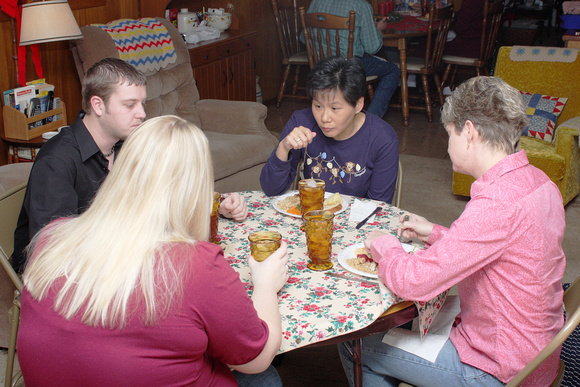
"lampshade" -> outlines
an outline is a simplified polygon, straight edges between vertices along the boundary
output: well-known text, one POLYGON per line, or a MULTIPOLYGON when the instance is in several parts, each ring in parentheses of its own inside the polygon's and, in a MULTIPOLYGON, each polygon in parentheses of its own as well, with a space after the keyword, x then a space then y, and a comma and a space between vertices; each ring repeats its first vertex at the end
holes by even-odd
POLYGON ((79 39, 83 37, 69 5, 66 0, 53 0, 49 1, 42 1, 23 4, 22 9, 22 15, 20 41, 21 46, 26 45, 58 41, 66 40, 79 39))

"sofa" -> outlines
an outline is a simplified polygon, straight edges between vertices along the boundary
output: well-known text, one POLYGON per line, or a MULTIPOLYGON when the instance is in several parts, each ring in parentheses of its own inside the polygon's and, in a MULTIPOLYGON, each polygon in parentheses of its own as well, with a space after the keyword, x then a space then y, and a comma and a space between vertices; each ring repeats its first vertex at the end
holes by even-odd
MULTIPOLYGON (((579 148, 580 116, 580 54, 577 49, 569 49, 548 47, 516 46, 503 46, 499 50, 493 75, 503 79, 510 85, 523 92, 553 97, 568 98, 558 117, 551 134, 541 138, 523 135, 520 140, 521 147, 525 150, 531 164, 543 170, 559 188, 565 205, 579 194, 580 155, 579 148), (527 55, 538 53, 538 58, 542 55, 563 55, 565 61, 537 60, 521 60, 518 56, 520 52, 527 55)), ((452 186, 454 194, 470 196, 470 188, 474 179, 470 176, 454 172, 452 186)), ((532 108, 528 108, 528 114, 535 112, 532 108)))
MULTIPOLYGON (((172 41, 176 56, 176 60, 159 69, 149 69, 144 72, 147 78, 147 99, 145 109, 148 118, 170 114, 176 115, 191 121, 202 129, 208 138, 212 157, 216 191, 223 192, 260 189, 259 175, 262 168, 278 141, 266 128, 264 122, 268 109, 263 105, 255 102, 200 99, 190 62, 190 56, 185 42, 173 24, 164 18, 148 18, 155 21, 166 29, 172 41)), ((83 39, 71 41, 71 47, 78 75, 82 81, 85 73, 93 64, 106 57, 121 57, 112 36, 102 28, 95 26, 85 26, 81 28, 83 39)), ((130 19, 124 19, 128 22, 137 22, 130 19)))

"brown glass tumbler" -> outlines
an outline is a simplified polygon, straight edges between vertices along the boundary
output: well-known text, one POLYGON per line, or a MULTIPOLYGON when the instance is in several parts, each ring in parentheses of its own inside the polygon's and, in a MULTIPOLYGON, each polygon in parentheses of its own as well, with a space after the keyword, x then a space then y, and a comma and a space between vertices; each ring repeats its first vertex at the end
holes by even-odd
POLYGON ((310 260, 307 266, 312 270, 318 271, 327 270, 333 267, 333 263, 331 262, 332 246, 333 224, 334 213, 330 211, 318 210, 308 212, 303 214, 308 253, 310 260))

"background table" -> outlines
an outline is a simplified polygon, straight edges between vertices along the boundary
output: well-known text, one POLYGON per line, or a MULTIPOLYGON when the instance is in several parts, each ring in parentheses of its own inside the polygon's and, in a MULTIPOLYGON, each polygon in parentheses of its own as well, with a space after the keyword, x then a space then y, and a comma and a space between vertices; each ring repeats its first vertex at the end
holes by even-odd
MULTIPOLYGON (((334 227, 332 260, 334 267, 327 271, 316 272, 307 268, 308 258, 304 232, 300 230, 302 220, 277 212, 272 205, 272 200, 259 191, 239 192, 247 201, 249 208, 248 218, 243 222, 236 222, 226 219, 220 219, 218 237, 226 258, 230 264, 240 275, 240 279, 250 294, 252 290, 250 273, 245 259, 249 251, 248 234, 260 230, 269 230, 281 232, 283 239, 287 241, 290 255, 290 278, 278 295, 282 324, 283 337, 280 352, 286 351, 360 330, 370 325, 386 310, 392 305, 402 301, 393 294, 383 294, 375 283, 357 282, 327 276, 329 272, 351 275, 337 262, 337 255, 344 248, 363 241, 366 235, 373 230, 381 230, 385 232, 395 234, 399 224, 399 217, 404 211, 381 202, 375 202, 384 208, 377 215, 375 220, 356 231, 354 222, 349 222, 350 208, 334 217, 334 227)), ((424 321, 430 321, 445 298, 438 298, 421 310, 424 321)), ((354 198, 343 196, 351 204, 354 198)))

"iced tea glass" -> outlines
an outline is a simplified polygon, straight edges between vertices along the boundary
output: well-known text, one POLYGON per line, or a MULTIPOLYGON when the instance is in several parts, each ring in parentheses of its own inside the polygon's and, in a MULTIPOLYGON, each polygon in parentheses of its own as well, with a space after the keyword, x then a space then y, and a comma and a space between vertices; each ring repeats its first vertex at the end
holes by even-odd
POLYGON ((333 224, 334 213, 330 211, 318 210, 308 212, 303 214, 308 253, 310 260, 307 266, 312 270, 318 271, 327 270, 333 267, 333 263, 331 262, 332 246, 333 224))
POLYGON ((214 192, 213 197, 213 205, 211 214, 210 219, 210 234, 209 241, 218 245, 219 241, 217 237, 219 218, 219 207, 221 200, 221 194, 217 192, 214 192))
POLYGON ((251 254, 255 260, 260 262, 266 259, 280 247, 281 238, 281 234, 277 232, 273 231, 258 231, 249 235, 250 248, 251 254))
POLYGON ((315 210, 322 210, 323 208, 325 191, 325 181, 318 179, 304 179, 299 181, 299 193, 301 206, 301 210, 302 214, 315 210), (310 186, 310 184, 315 185, 316 186, 310 186))

